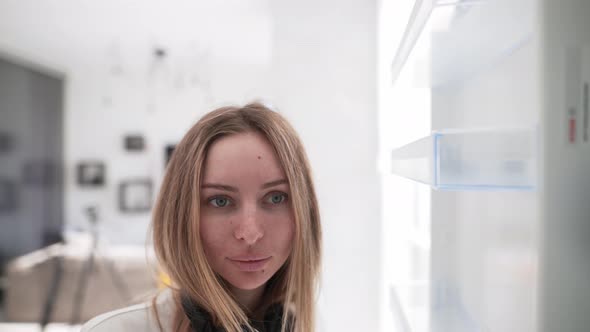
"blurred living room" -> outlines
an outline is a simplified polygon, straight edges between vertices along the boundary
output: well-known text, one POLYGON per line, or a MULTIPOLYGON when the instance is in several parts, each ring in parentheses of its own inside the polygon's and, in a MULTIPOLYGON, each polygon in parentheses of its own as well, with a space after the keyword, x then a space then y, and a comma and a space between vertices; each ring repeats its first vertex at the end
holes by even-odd
MULTIPOLYGON (((354 184, 368 196, 358 199, 377 212, 377 204, 370 199, 378 196, 375 162, 375 1, 336 2, 256 1, 28 1, 0 0, 0 152, 0 251, 1 281, 0 331, 75 331, 84 322, 101 313, 145 301, 167 285, 167 276, 158 269, 149 238, 151 211, 169 158, 185 132, 206 112, 225 105, 240 105, 257 100, 276 108, 290 120, 303 137, 317 174, 326 173, 321 181, 333 188, 320 194, 328 197, 341 177, 358 172, 366 172, 365 183, 354 184), (347 166, 339 166, 350 152, 358 155, 359 160, 347 166)), ((337 204, 338 197, 322 199, 326 207, 337 204)), ((379 222, 376 212, 371 212, 375 225, 379 222)), ((367 271, 377 268, 374 260, 367 271)))
POLYGON ((87 320, 107 312, 146 302, 175 284, 156 260, 150 224, 167 166, 184 134, 205 114, 220 107, 258 102, 284 116, 299 134, 309 158, 321 216, 322 238, 321 270, 316 305, 315 331, 477 332, 584 332, 590 324, 590 260, 590 212, 587 199, 590 195, 590 119, 588 107, 590 79, 590 1, 575 0, 299 0, 101 0, 0 0, 0 332, 78 332, 87 320))

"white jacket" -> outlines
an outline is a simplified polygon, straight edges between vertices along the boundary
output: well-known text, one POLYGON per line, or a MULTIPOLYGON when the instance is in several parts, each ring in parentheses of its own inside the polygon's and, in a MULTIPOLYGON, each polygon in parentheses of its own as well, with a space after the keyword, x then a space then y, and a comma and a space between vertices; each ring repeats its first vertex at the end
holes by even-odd
POLYGON ((156 303, 161 324, 164 331, 160 331, 154 315, 151 301, 105 313, 93 318, 83 325, 81 332, 166 332, 170 332, 175 305, 173 301, 172 292, 168 290, 161 293, 157 298, 156 303))

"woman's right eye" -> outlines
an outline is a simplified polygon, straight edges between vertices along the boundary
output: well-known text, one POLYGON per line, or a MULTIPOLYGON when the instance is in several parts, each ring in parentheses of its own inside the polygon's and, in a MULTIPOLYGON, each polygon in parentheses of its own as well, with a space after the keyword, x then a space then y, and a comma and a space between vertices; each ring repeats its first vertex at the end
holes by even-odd
POLYGON ((215 207, 219 208, 224 207, 225 207, 230 204, 230 200, 226 197, 214 197, 210 199, 209 198, 209 203, 215 207))

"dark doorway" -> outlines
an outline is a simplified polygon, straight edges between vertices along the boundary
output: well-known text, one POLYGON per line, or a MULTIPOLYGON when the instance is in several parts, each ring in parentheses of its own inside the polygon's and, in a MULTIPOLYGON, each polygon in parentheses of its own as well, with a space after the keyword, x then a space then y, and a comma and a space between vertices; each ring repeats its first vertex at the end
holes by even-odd
POLYGON ((62 236, 64 191, 63 184, 63 95, 64 83, 62 78, 4 59, 0 58, 0 273, 9 259, 60 241, 62 236))

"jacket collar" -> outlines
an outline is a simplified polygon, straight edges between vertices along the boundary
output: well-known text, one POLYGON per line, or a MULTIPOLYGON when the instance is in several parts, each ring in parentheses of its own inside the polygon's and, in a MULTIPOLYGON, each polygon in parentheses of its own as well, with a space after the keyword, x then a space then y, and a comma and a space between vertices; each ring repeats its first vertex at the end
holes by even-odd
MULTIPOLYGON (((196 332, 225 332, 224 328, 213 325, 213 320, 210 314, 193 301, 187 295, 183 294, 181 298, 182 307, 185 314, 191 323, 192 330, 196 332)), ((283 313, 283 307, 279 302, 270 306, 266 311, 262 321, 258 320, 250 319, 250 325, 260 332, 281 332, 283 313)), ((288 326, 287 331, 292 331, 293 320, 290 315, 288 322, 288 326)), ((247 332, 246 327, 243 327, 243 331, 247 332)))

